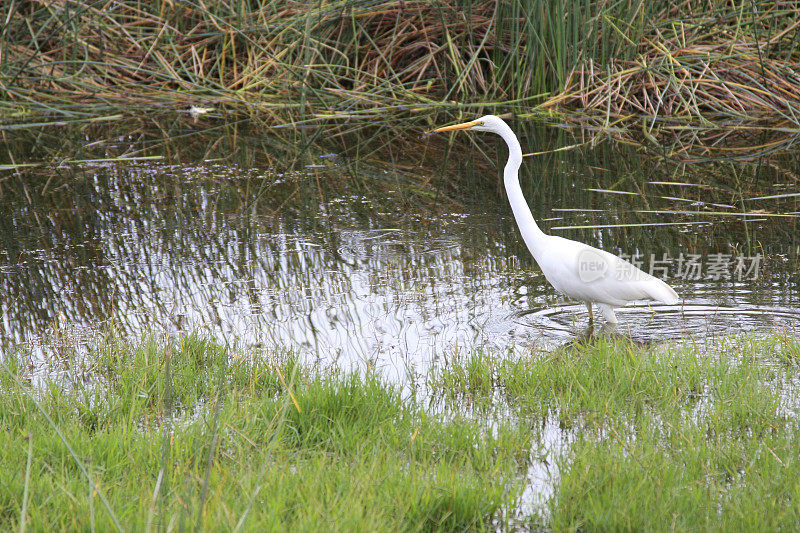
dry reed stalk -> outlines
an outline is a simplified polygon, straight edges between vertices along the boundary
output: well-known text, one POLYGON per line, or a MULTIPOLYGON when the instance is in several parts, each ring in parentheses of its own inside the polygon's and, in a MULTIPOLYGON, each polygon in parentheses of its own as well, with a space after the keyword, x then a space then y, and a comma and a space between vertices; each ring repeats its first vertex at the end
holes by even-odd
POLYGON ((507 103, 541 110, 570 109, 616 117, 637 114, 704 121, 711 115, 760 117, 775 115, 800 124, 800 47, 794 46, 800 34, 800 5, 791 0, 755 0, 744 12, 732 3, 695 0, 614 3, 571 0, 565 4, 526 0, 516 3, 404 0, 342 0, 326 3, 262 0, 233 5, 197 0, 178 4, 165 0, 146 3, 130 0, 38 0, 13 3, 1 32, 0 82, 8 104, 36 101, 90 101, 102 98, 104 102, 150 101, 185 102, 198 100, 260 106, 299 101, 308 113, 327 114, 406 104, 437 106, 476 102, 507 103))

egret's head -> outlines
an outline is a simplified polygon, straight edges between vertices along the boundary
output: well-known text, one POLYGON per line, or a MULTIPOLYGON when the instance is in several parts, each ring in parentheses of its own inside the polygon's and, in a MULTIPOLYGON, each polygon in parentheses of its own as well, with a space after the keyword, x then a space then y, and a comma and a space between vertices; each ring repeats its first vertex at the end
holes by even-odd
POLYGON ((432 133, 447 132, 447 131, 466 130, 491 132, 499 134, 503 129, 508 127, 504 121, 500 117, 493 115, 486 115, 476 120, 459 124, 444 127, 433 130, 432 133))

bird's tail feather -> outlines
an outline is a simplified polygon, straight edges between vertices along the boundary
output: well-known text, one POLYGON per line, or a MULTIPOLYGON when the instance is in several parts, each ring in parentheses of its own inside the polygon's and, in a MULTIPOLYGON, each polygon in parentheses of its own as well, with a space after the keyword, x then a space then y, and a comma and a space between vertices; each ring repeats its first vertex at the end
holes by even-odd
POLYGON ((673 305, 680 302, 680 298, 673 288, 663 281, 657 278, 653 278, 644 283, 643 288, 646 294, 652 299, 668 305, 673 305))

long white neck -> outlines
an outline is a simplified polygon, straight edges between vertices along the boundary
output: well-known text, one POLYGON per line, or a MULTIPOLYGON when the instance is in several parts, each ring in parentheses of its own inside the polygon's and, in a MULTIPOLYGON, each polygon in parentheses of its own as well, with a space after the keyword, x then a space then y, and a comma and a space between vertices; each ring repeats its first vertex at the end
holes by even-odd
POLYGON ((498 132, 508 145, 509 155, 504 171, 504 184, 514 216, 524 241, 537 262, 544 247, 545 234, 540 230, 524 197, 519 182, 518 173, 522 160, 522 151, 517 137, 507 125, 498 132))

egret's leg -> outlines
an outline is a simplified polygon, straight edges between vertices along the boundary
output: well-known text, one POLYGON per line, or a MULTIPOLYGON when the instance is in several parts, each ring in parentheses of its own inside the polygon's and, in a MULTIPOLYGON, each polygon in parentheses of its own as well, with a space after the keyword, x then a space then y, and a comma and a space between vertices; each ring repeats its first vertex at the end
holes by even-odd
POLYGON ((592 305, 590 302, 586 302, 586 306, 588 311, 589 319, 589 325, 592 326, 593 324, 593 314, 592 305))
POLYGON ((599 308, 601 311, 606 321, 611 324, 615 324, 619 322, 618 321, 615 314, 612 306, 605 304, 599 304, 599 308))

